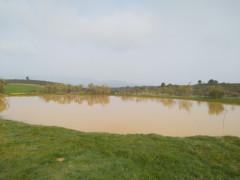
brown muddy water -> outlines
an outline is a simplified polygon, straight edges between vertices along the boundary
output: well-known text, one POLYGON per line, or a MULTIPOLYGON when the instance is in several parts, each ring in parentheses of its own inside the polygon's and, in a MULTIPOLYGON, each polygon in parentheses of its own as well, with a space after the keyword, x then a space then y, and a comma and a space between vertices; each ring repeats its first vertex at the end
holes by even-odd
POLYGON ((64 96, 56 95, 48 95, 44 96, 24 97, 7 97, 0 101, 0 117, 4 119, 9 119, 23 122, 31 124, 53 126, 63 127, 86 132, 102 132, 124 134, 147 134, 152 133, 169 136, 177 136, 181 137, 198 135, 219 136, 228 135, 240 137, 240 106, 234 105, 229 105, 218 103, 212 103, 184 100, 152 98, 119 97, 107 96, 76 96, 68 95, 64 96))

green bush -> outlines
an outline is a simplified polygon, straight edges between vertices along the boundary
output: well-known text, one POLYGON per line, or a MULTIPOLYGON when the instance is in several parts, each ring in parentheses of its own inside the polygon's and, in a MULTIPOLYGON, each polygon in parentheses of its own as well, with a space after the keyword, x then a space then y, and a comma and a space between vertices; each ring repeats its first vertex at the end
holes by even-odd
POLYGON ((4 92, 4 88, 6 84, 7 83, 3 80, 0 80, 0 93, 3 93, 4 92))
POLYGON ((222 98, 224 95, 224 91, 219 88, 212 88, 209 92, 209 97, 212 98, 222 98))

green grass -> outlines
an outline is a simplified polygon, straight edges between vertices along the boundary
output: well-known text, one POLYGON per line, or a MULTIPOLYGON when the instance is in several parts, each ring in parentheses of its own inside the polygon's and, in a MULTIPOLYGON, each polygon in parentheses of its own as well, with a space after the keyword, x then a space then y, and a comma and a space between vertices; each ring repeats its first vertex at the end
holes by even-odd
POLYGON ((5 179, 9 180, 14 179, 58 179, 141 179, 233 179, 240 179, 240 138, 234 137, 224 137, 220 138, 214 137, 197 137, 179 138, 165 137, 157 135, 118 135, 98 133, 83 133, 62 128, 35 126, 4 120, 0 120, 0 179, 5 179))
POLYGON ((31 84, 15 83, 10 83, 5 86, 4 91, 7 94, 24 94, 39 93, 41 91, 42 87, 43 86, 35 84, 31 84))

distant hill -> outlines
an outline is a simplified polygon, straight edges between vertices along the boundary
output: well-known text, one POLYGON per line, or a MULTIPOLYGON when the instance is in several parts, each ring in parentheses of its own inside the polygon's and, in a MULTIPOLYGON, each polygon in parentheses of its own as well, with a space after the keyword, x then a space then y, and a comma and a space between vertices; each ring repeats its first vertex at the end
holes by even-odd
POLYGON ((41 80, 35 80, 17 79, 6 79, 4 80, 8 83, 15 83, 32 84, 44 85, 49 84, 64 84, 62 83, 70 84, 81 84, 85 86, 86 86, 91 83, 94 83, 96 85, 103 85, 103 84, 113 88, 123 87, 130 86, 135 86, 132 84, 130 84, 120 81, 113 80, 109 81, 102 81, 79 79, 79 83, 74 83, 75 81, 74 82, 66 81, 61 82, 61 83, 57 82, 41 80))
POLYGON ((45 85, 48 84, 58 84, 60 83, 48 81, 38 80, 32 80, 18 79, 6 79, 5 81, 8 83, 16 83, 31 84, 45 85))

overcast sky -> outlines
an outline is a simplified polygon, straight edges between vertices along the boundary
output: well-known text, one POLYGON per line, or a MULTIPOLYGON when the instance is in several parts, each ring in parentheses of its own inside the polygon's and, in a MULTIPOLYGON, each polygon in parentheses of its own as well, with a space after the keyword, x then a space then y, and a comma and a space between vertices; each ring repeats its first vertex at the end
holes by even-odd
POLYGON ((102 81, 116 80, 130 83, 145 84, 159 84, 164 81, 170 83, 194 83, 199 79, 206 81, 211 78, 227 82, 240 82, 240 0, 30 0, 0 0, 0 78, 22 78, 28 75, 31 78, 80 83, 84 79, 102 81))

